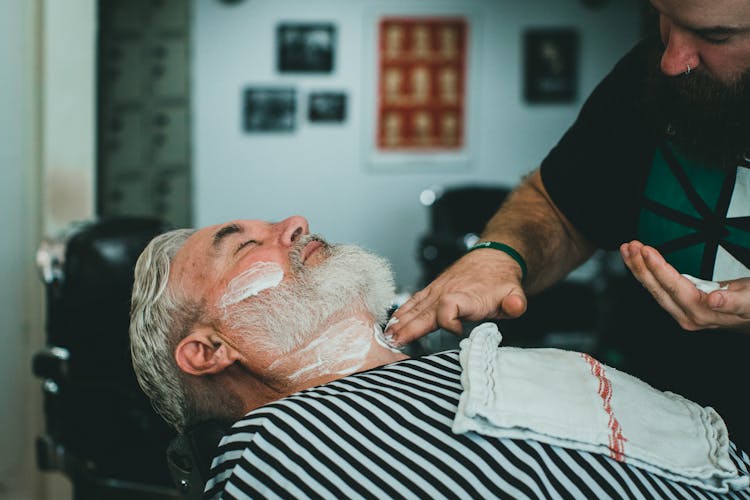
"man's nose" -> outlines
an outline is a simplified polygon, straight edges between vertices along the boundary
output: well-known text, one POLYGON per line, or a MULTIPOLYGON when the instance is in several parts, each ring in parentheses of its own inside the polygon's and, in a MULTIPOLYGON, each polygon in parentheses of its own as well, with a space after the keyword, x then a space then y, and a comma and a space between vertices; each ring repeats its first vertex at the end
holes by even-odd
POLYGON ((279 231, 279 243, 285 246, 291 246, 301 236, 309 233, 309 226, 308 222, 304 217, 298 216, 292 216, 277 223, 276 225, 279 231))
POLYGON ((683 73, 694 70, 700 63, 700 59, 694 45, 693 35, 681 28, 675 25, 668 19, 661 15, 660 22, 660 29, 665 49, 661 59, 660 68, 663 73, 668 76, 677 76, 683 73))

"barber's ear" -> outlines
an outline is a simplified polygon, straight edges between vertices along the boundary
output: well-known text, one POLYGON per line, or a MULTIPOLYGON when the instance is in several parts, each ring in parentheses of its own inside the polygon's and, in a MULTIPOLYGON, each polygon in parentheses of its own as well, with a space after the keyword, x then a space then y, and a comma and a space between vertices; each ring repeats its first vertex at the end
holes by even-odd
POLYGON ((186 373, 199 376, 219 373, 233 364, 239 359, 239 353, 225 342, 212 328, 202 327, 193 331, 180 341, 175 350, 175 359, 180 369, 186 373))

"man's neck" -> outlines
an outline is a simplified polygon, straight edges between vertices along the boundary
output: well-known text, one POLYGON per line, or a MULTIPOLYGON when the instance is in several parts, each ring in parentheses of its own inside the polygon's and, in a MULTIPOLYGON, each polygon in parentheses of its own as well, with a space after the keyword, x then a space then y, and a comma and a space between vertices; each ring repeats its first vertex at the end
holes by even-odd
POLYGON ((269 365, 266 371, 265 383, 276 392, 287 395, 308 388, 327 383, 354 373, 367 370, 390 363, 408 358, 405 354, 389 347, 383 342, 382 330, 369 313, 360 313, 351 315, 337 315, 330 320, 319 334, 293 352, 281 357, 269 365))

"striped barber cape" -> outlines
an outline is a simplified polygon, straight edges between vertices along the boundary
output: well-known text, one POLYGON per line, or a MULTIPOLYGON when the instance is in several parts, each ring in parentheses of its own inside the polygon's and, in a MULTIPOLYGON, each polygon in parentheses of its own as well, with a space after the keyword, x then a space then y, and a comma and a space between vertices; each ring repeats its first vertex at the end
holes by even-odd
MULTIPOLYGON (((205 491, 205 498, 420 498, 646 498, 718 498, 723 496, 656 476, 604 455, 576 451, 528 440, 498 439, 472 433, 457 435, 450 430, 462 390, 458 351, 448 351, 399 362, 350 376, 296 394, 254 410, 237 422, 221 441, 205 491)), ((730 455, 742 474, 750 474, 750 458, 732 445, 730 455)), ((726 498, 750 498, 750 491, 727 493, 726 498)))

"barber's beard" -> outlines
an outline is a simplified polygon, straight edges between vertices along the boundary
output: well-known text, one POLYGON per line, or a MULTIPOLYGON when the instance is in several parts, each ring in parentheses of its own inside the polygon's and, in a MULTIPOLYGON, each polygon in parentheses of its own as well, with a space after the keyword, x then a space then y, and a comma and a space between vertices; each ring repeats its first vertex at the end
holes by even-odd
POLYGON ((264 291, 239 303, 227 307, 224 317, 236 331, 247 332, 246 343, 254 349, 265 349, 285 354, 293 351, 308 342, 325 328, 332 316, 342 313, 365 311, 370 312, 378 324, 385 321, 394 296, 394 283, 391 269, 387 261, 358 247, 349 245, 330 245, 322 250, 330 255, 316 266, 309 267, 302 265, 300 253, 306 244, 313 240, 323 241, 316 235, 305 235, 296 243, 291 255, 291 276, 275 287, 264 291))
POLYGON ((651 79, 651 94, 656 102, 651 104, 658 106, 661 118, 669 124, 671 137, 670 141, 686 154, 712 168, 735 169, 741 156, 750 150, 750 69, 729 84, 718 81, 702 73, 699 68, 693 72, 674 77, 669 77, 659 72, 657 63, 651 79))

